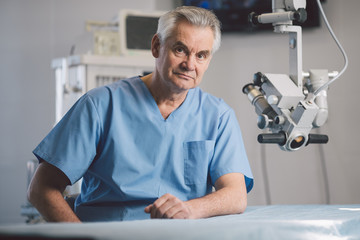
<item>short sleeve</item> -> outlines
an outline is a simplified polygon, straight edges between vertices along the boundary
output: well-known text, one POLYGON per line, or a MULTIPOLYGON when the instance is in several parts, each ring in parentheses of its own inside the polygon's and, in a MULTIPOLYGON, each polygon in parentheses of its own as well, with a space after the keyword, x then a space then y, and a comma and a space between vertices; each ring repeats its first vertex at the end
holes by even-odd
POLYGON ((90 96, 86 94, 79 99, 65 115, 62 119, 50 132, 33 151, 33 153, 39 160, 41 159, 57 167, 68 177, 72 184, 81 178, 92 162, 96 155, 97 146, 100 137, 101 125, 98 113, 90 96))
POLYGON ((245 176, 245 181, 247 189, 247 192, 250 192, 253 186, 253 177, 247 156, 240 128, 234 112, 231 108, 222 115, 219 122, 218 131, 218 135, 215 144, 215 148, 213 158, 210 164, 210 173, 212 184, 215 184, 216 180, 223 175, 236 172, 241 173, 245 176))

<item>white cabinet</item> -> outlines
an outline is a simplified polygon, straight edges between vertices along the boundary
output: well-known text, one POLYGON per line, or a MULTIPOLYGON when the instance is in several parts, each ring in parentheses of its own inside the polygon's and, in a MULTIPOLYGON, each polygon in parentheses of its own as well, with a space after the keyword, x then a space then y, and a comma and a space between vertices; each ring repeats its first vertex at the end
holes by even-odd
POLYGON ((153 71, 154 67, 154 58, 146 56, 113 56, 80 55, 64 58, 54 59, 52 62, 52 67, 55 71, 56 89, 56 124, 75 102, 85 93, 91 89, 111 83, 122 79, 139 75, 144 75, 153 71))

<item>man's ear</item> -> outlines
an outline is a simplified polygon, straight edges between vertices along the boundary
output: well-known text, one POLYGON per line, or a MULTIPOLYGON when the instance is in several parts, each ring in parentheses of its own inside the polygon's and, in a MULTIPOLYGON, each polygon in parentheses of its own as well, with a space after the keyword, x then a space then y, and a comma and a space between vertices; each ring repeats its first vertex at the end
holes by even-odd
POLYGON ((151 50, 153 57, 157 58, 159 57, 160 47, 160 40, 157 34, 155 34, 152 39, 151 44, 151 50))

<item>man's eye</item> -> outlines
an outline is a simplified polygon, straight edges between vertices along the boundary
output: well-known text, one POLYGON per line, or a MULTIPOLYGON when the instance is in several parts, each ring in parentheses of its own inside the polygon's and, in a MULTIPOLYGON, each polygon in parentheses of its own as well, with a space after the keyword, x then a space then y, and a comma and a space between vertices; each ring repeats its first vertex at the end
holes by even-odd
POLYGON ((178 53, 184 53, 185 52, 183 48, 179 47, 174 50, 178 53))
POLYGON ((203 60, 207 58, 207 55, 202 53, 198 54, 197 58, 198 56, 198 59, 203 60))

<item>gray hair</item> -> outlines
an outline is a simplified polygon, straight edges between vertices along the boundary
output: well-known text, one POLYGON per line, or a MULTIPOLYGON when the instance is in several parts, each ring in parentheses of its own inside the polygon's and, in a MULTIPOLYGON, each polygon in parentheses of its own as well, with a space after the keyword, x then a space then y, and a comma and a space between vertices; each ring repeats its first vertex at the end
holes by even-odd
POLYGON ((158 25, 157 34, 159 38, 161 43, 164 43, 171 35, 177 23, 183 20, 185 20, 191 24, 196 26, 203 27, 209 27, 213 30, 214 40, 212 51, 212 53, 216 52, 220 48, 221 38, 220 22, 213 12, 202 8, 189 6, 182 6, 168 12, 160 17, 158 25))

